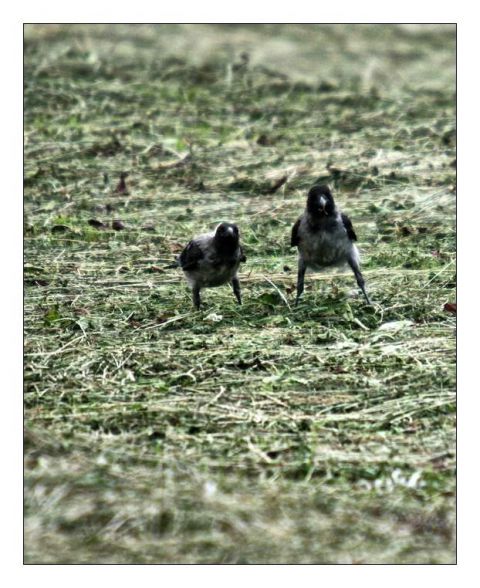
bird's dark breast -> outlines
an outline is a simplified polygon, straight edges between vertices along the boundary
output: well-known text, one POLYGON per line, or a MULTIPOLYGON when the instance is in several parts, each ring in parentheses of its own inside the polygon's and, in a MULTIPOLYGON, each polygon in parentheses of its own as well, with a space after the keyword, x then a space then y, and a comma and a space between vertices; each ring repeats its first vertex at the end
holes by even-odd
POLYGON ((229 262, 218 266, 215 269, 215 273, 205 277, 204 284, 212 287, 219 286, 228 282, 234 277, 238 268, 238 263, 234 262, 232 263, 230 259, 229 262))
POLYGON ((299 245, 299 251, 306 265, 313 269, 319 269, 330 266, 338 265, 346 262, 347 256, 350 250, 351 245, 346 235, 345 231, 331 230, 313 230, 309 227, 302 231, 302 236, 299 245))
POLYGON ((195 270, 190 272, 185 272, 190 283, 194 283, 200 287, 213 287, 220 286, 232 280, 236 273, 240 263, 239 259, 233 259, 223 260, 217 258, 213 260, 204 260, 200 262, 195 270))
POLYGON ((214 261, 212 265, 216 269, 220 269, 224 267, 227 268, 232 268, 239 264, 239 260, 235 258, 229 258, 223 259, 219 259, 214 261))

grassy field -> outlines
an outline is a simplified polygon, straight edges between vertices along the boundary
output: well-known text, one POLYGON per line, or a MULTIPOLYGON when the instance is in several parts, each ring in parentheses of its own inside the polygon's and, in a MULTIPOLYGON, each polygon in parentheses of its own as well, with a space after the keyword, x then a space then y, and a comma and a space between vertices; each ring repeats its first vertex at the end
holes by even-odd
POLYGON ((455 563, 455 316, 443 306, 456 301, 455 250, 456 163, 455 124, 455 28, 442 26, 99 26, 26 26, 25 35, 25 559, 26 563, 455 563), (373 307, 365 306, 350 272, 308 274, 303 301, 293 308, 297 253, 289 247, 290 228, 303 208, 307 189, 318 179, 331 184, 339 205, 353 218, 373 307), (181 272, 163 268, 190 238, 224 220, 238 222, 248 261, 242 268, 244 306, 238 308, 229 286, 205 291, 203 310, 195 312, 181 272), (120 172, 128 172, 125 191, 117 190, 120 172))

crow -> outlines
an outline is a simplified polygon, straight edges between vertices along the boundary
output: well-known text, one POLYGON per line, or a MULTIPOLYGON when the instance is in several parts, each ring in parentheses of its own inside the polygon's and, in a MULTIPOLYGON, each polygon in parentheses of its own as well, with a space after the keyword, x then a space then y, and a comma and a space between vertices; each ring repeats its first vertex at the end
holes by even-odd
POLYGON ((237 274, 240 263, 247 261, 239 241, 239 231, 237 225, 223 222, 216 227, 214 232, 199 235, 189 242, 178 257, 175 263, 166 267, 181 267, 192 290, 193 304, 198 311, 201 303, 200 290, 206 287, 216 287, 230 282, 239 305, 241 302, 241 293, 239 280, 237 274))
POLYGON ((365 288, 365 283, 360 268, 360 257, 355 242, 357 238, 350 219, 336 207, 334 199, 328 186, 324 185, 315 185, 309 190, 305 211, 293 226, 291 236, 291 247, 297 246, 299 254, 296 305, 297 305, 304 289, 304 277, 307 269, 320 270, 327 267, 337 266, 348 264, 353 271, 358 285, 369 305, 371 302, 365 288))

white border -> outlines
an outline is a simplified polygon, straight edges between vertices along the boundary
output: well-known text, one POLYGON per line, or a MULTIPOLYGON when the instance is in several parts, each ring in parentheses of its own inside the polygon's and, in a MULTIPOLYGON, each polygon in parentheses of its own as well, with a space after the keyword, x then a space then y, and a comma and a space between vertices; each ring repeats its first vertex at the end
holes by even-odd
POLYGON ((480 417, 479 402, 479 379, 476 367, 479 343, 478 314, 478 260, 476 235, 479 231, 479 132, 478 19, 470 3, 406 2, 389 6, 384 2, 336 3, 328 6, 311 2, 293 2, 284 7, 278 4, 245 1, 227 9, 225 3, 187 2, 166 7, 138 1, 129 5, 129 12, 123 11, 118 3, 82 1, 81 5, 58 2, 19 3, 3 8, 1 41, 3 50, 2 95, 2 190, 0 196, 2 215, 1 241, 2 263, 2 364, 8 375, 1 388, 4 402, 2 408, 2 524, 0 553, 4 562, 2 576, 8 580, 38 586, 77 586, 93 578, 95 585, 106 582, 121 586, 149 578, 156 582, 189 582, 192 586, 207 582, 210 586, 247 581, 267 585, 277 581, 292 584, 315 582, 369 586, 404 586, 407 581, 412 585, 451 586, 456 580, 470 586, 478 576, 477 563, 479 517, 478 454, 477 422, 480 417), (22 505, 21 434, 22 334, 22 210, 19 202, 22 190, 22 22, 63 22, 69 22, 362 22, 458 22, 458 51, 459 129, 458 168, 459 320, 458 358, 459 432, 458 566, 234 566, 22 566, 22 505))

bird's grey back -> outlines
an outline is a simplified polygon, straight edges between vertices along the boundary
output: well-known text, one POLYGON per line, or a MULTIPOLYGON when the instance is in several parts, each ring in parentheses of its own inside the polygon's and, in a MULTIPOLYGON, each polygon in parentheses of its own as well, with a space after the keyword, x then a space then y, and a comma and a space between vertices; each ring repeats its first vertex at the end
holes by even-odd
POLYGON ((201 251, 203 255, 198 261, 195 268, 188 270, 184 270, 187 279, 191 286, 206 287, 212 287, 219 286, 228 282, 236 275, 240 263, 241 253, 241 249, 239 244, 231 256, 225 257, 219 256, 214 243, 215 231, 197 236, 192 240, 201 251))

